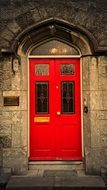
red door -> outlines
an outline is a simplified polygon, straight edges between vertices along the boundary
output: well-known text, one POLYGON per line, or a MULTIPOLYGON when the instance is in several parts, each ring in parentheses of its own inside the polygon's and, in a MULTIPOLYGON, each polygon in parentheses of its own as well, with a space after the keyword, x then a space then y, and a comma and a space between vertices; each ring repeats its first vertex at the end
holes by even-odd
POLYGON ((82 160, 81 141, 81 116, 80 93, 80 61, 78 58, 72 59, 32 59, 31 57, 30 61, 30 160, 82 160))

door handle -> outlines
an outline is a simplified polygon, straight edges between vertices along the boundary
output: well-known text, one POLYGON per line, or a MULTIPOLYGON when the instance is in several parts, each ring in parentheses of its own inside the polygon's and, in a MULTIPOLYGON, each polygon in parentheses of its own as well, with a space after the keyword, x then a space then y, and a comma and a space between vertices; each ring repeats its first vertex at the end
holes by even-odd
POLYGON ((58 110, 57 115, 61 115, 61 114, 58 110))

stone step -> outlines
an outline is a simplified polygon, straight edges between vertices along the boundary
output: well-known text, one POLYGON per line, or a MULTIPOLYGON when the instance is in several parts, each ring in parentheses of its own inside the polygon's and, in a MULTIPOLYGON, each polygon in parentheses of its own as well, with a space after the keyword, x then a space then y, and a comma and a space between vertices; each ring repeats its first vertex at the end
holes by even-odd
POLYGON ((1 174, 0 175, 0 190, 5 190, 5 188, 11 176, 12 175, 8 174, 3 173, 1 174))
POLYGON ((84 165, 83 162, 79 162, 65 161, 42 161, 41 162, 37 161, 38 162, 29 162, 29 170, 55 170, 53 169, 58 170, 82 170, 84 169, 84 165))
POLYGON ((6 188, 6 190, 60 190, 73 190, 82 189, 86 190, 88 189, 92 190, 95 189, 106 190, 107 188, 103 180, 100 176, 87 176, 83 177, 11 177, 8 184, 6 188))

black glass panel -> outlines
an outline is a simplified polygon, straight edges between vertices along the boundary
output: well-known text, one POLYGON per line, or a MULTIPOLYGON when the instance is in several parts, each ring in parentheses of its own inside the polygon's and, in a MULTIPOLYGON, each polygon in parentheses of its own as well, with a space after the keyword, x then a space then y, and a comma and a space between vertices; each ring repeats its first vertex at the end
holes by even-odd
POLYGON ((61 75, 73 75, 74 73, 74 65, 72 64, 61 64, 61 75))
POLYGON ((35 100, 36 104, 35 106, 36 113, 48 113, 49 111, 48 107, 49 97, 48 95, 49 91, 49 87, 48 82, 36 82, 35 90, 36 92, 36 98, 35 96, 36 102, 35 100))
POLYGON ((62 98, 61 96, 62 106, 62 113, 66 113, 71 114, 69 113, 74 113, 74 82, 62 82, 62 93, 61 94, 62 98))

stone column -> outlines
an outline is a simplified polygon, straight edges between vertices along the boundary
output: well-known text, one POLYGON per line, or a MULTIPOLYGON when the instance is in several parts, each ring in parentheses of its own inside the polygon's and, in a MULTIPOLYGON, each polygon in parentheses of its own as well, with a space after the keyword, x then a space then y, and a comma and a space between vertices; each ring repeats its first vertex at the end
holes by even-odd
POLYGON ((84 145, 85 157, 86 173, 94 174, 100 174, 101 169, 102 165, 103 165, 107 164, 106 162, 107 154, 107 128, 105 127, 107 123, 107 112, 106 114, 107 106, 107 57, 86 57, 84 58, 83 59, 83 98, 87 99, 88 110, 89 110, 87 114, 84 113, 84 120, 83 124, 84 128, 84 145))

